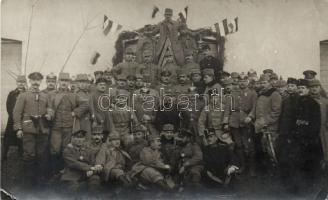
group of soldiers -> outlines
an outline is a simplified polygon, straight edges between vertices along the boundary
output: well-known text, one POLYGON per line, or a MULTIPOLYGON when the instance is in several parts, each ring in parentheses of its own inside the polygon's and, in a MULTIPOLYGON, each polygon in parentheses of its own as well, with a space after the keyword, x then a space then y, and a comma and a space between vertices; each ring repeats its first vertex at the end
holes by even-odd
POLYGON ((278 176, 290 191, 299 192, 301 188, 308 187, 321 176, 328 166, 328 143, 327 120, 328 102, 326 94, 319 81, 315 77, 316 73, 310 69, 304 72, 304 79, 288 78, 286 82, 271 69, 266 69, 260 76, 253 69, 246 73, 228 72, 223 71, 208 45, 202 45, 202 55, 195 59, 193 51, 183 50, 183 62, 179 63, 174 52, 165 53, 163 66, 158 66, 154 60, 154 51, 145 49, 142 53, 142 61, 137 62, 136 53, 130 48, 126 48, 123 61, 109 70, 94 72, 94 77, 86 74, 77 74, 73 80, 68 73, 62 72, 57 76, 52 73, 46 76, 47 89, 39 90, 44 75, 36 71, 28 75, 29 87, 25 76, 17 76, 17 88, 10 92, 7 101, 8 121, 4 137, 2 160, 6 160, 10 145, 17 145, 24 164, 24 176, 22 180, 26 187, 34 187, 58 181, 69 191, 86 191, 95 192, 115 185, 126 188, 134 187, 144 190, 158 188, 167 191, 186 188, 196 189, 204 185, 213 186, 220 185, 227 186, 233 178, 244 177, 250 178, 265 174, 278 176))

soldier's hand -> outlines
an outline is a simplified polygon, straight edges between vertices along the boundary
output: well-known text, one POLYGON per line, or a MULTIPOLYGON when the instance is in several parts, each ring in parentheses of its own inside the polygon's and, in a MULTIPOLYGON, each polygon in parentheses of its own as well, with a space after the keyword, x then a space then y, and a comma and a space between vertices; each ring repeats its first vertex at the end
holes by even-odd
POLYGON ((179 174, 180 174, 184 173, 185 169, 185 167, 183 165, 179 170, 179 174))
POLYGON ((238 167, 233 165, 234 166, 230 166, 227 171, 227 175, 230 175, 234 173, 238 170, 240 169, 238 167))
POLYGON ((249 123, 253 120, 249 117, 246 117, 244 121, 247 125, 249 123))
POLYGON ((18 130, 16 134, 17 138, 21 139, 23 136, 23 131, 22 130, 18 130))
POLYGON ((93 175, 93 171, 91 170, 86 172, 87 177, 91 177, 93 175))
POLYGON ((72 117, 75 117, 75 113, 73 112, 71 113, 72 117))

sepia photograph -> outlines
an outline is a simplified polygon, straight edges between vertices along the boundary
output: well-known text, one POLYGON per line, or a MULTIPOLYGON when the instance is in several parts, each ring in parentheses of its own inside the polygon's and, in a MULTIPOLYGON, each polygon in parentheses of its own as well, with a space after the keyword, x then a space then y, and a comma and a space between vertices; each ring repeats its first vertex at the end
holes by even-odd
POLYGON ((208 200, 216 199, 229 200, 241 199, 304 200, 328 200, 328 0, 47 0, 1 0, 1 112, 0 116, 1 140, 0 187, 2 200, 42 200, 47 199, 100 200, 105 199, 130 200, 208 200))

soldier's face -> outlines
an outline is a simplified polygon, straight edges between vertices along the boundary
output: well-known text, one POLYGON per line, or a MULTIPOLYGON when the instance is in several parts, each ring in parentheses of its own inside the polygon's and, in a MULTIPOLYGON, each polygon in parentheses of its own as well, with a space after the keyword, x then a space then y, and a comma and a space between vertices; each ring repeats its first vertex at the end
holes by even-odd
POLYGON ((32 88, 37 89, 38 89, 41 83, 41 80, 34 80, 30 79, 30 83, 32 87, 32 88))
POLYGON ((135 85, 135 80, 129 79, 131 80, 127 80, 127 85, 130 87, 134 87, 135 85))
POLYGON ((167 14, 169 13, 165 14, 164 13, 165 20, 171 20, 172 16, 172 14, 167 14))
POLYGON ((77 83, 78 87, 80 90, 84 90, 87 89, 87 83, 82 81, 77 83))
POLYGON ((126 81, 122 80, 117 80, 117 85, 121 87, 125 87, 126 85, 126 81))
POLYGON ((141 88, 143 85, 144 84, 142 79, 138 78, 137 77, 135 84, 138 88, 141 88))
POLYGON ((47 87, 47 88, 51 89, 55 89, 56 85, 56 80, 50 80, 52 79, 46 81, 47 87))
POLYGON ((151 147, 154 149, 161 149, 161 143, 160 138, 157 138, 151 142, 151 147))
POLYGON ((268 89, 272 87, 270 82, 268 81, 261 81, 261 88, 264 89, 268 89))
POLYGON ((133 133, 134 140, 139 141, 143 139, 144 137, 144 136, 143 132, 139 131, 135 133, 133 133))
POLYGON ((205 84, 208 84, 213 81, 213 76, 208 75, 204 75, 203 79, 205 84))
POLYGON ((167 84, 170 82, 170 76, 161 76, 161 82, 167 84))
POLYGON ((239 81, 239 87, 242 89, 248 88, 247 87, 249 83, 249 81, 247 80, 243 80, 239 81))
POLYGON ((316 95, 320 94, 321 88, 321 86, 317 85, 319 86, 314 86, 310 87, 310 92, 312 95, 316 95))
POLYGON ((217 139, 216 135, 211 135, 207 137, 207 141, 209 145, 216 144, 217 143, 217 139))
MULTIPOLYGON (((65 80, 60 80, 59 83, 59 88, 64 89, 68 89, 68 88, 70 84, 70 82, 65 80)), ((73 84, 72 86, 74 87, 73 84)))
POLYGON ((79 147, 80 147, 84 144, 85 140, 85 138, 72 137, 72 139, 71 140, 73 145, 79 147))
POLYGON ((96 86, 97 90, 101 92, 105 92, 106 90, 106 83, 102 82, 98 83, 96 86))
POLYGON ((287 92, 290 94, 298 92, 297 91, 297 85, 295 84, 287 84, 287 92))
POLYGON ((100 133, 92 133, 91 137, 92 141, 96 143, 100 143, 102 141, 103 137, 104 136, 100 133))
POLYGON ((152 59, 153 58, 149 55, 145 55, 144 58, 143 58, 145 63, 151 63, 152 59))
POLYGON ((25 89, 26 82, 22 82, 18 81, 20 82, 16 82, 17 87, 20 91, 21 90, 25 89))
POLYGON ((298 94, 299 92, 300 96, 304 96, 308 94, 309 92, 309 91, 308 87, 304 86, 298 86, 298 94))
POLYGON ((196 74, 192 74, 192 82, 196 83, 201 81, 201 77, 202 79, 201 74, 195 73, 196 74))
POLYGON ((173 56, 171 55, 169 56, 168 56, 165 58, 167 63, 173 63, 174 61, 173 56))
POLYGON ((185 83, 188 79, 187 75, 179 75, 178 81, 180 82, 178 83, 185 83))
POLYGON ((113 147, 118 148, 120 147, 121 141, 119 140, 110 140, 112 141, 108 141, 109 145, 113 147))
POLYGON ((165 139, 169 140, 173 139, 174 135, 174 132, 169 130, 166 130, 162 132, 163 135, 165 139))
POLYGON ((187 56, 185 58, 186 63, 187 62, 192 62, 193 60, 193 56, 191 55, 187 56))
POLYGON ((128 62, 132 62, 133 60, 133 55, 131 54, 126 54, 125 57, 125 61, 128 62))
POLYGON ((233 84, 228 84, 227 86, 226 84, 224 88, 225 92, 231 92, 233 89, 233 84))
POLYGON ((98 73, 99 74, 95 74, 95 79, 98 79, 102 77, 102 74, 98 73))

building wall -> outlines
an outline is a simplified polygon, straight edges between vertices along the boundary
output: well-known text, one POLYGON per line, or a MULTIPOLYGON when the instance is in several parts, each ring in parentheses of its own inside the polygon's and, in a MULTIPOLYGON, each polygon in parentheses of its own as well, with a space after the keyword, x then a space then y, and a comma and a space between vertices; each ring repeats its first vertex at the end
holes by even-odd
POLYGON ((320 44, 320 71, 321 83, 323 87, 324 87, 327 92, 328 90, 328 40, 324 41, 323 40, 320 44))
POLYGON ((7 72, 7 70, 10 70, 17 74, 20 72, 20 68, 22 59, 22 43, 19 41, 7 40, 3 40, 2 38, 1 43, 1 114, 1 131, 3 131, 7 122, 7 117, 8 117, 6 109, 6 99, 8 95, 11 90, 15 89, 15 82, 14 78, 10 76, 7 72))

